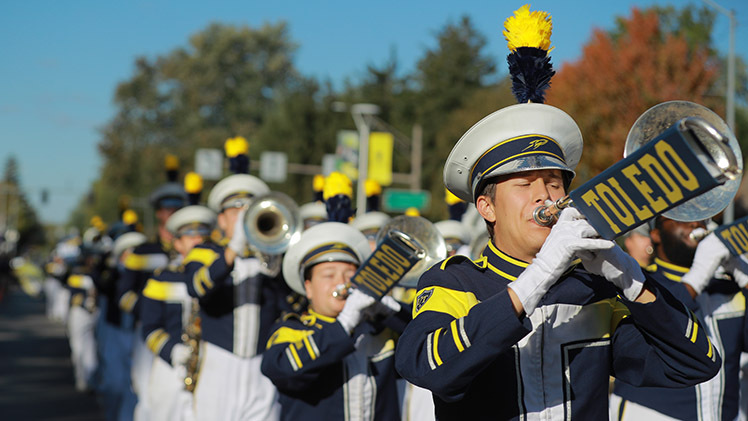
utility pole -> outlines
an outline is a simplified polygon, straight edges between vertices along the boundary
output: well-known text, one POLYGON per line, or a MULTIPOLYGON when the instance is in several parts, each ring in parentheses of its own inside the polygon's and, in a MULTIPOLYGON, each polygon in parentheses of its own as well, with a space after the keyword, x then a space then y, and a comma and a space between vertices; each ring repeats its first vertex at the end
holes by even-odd
MULTIPOLYGON (((735 30, 736 26, 735 11, 726 9, 712 0, 702 0, 706 3, 714 8, 720 13, 727 16, 729 21, 729 36, 727 76, 726 107, 726 121, 731 130, 735 131, 735 30)), ((723 215, 723 223, 731 223, 734 219, 734 204, 732 201, 725 209, 723 215)))

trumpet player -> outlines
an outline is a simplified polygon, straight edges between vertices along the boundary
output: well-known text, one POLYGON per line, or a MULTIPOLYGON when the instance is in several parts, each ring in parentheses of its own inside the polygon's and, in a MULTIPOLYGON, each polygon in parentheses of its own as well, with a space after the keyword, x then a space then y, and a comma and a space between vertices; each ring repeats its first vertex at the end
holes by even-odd
POLYGON ((648 268, 656 279, 682 301, 699 319, 703 328, 722 357, 721 373, 710 380, 688 388, 672 389, 633 386, 621 380, 616 380, 610 407, 611 419, 628 420, 638 419, 657 420, 673 419, 686 420, 699 420, 738 419, 740 363, 741 352, 748 351, 744 342, 748 329, 745 318, 745 298, 742 290, 748 282, 745 264, 740 258, 732 257, 727 248, 713 233, 698 242, 690 236, 694 230, 707 228, 703 221, 691 222, 680 222, 661 216, 652 221, 650 234, 655 250, 654 264, 648 268))
POLYGON ((604 240, 575 208, 564 209, 553 228, 540 226, 532 218, 533 211, 547 201, 565 196, 584 147, 581 132, 574 120, 562 110, 540 103, 551 74, 548 58, 550 19, 545 12, 531 12, 526 4, 504 24, 511 52, 509 59, 518 104, 503 108, 482 119, 466 132, 452 149, 444 168, 445 186, 456 196, 475 205, 485 221, 490 239, 479 261, 458 255, 436 264, 421 276, 414 304, 413 320, 407 325, 395 354, 398 372, 411 383, 432 390, 437 420, 487 419, 608 419, 608 382, 611 375, 639 385, 686 388, 715 376, 721 361, 695 316, 664 288, 643 273, 638 264, 611 241, 604 240), (529 60, 531 71, 547 71, 546 77, 518 73, 529 60), (541 86, 522 85, 534 80, 542 80, 541 86))
POLYGON ((239 159, 239 165, 231 165, 240 172, 224 178, 215 185, 208 196, 208 206, 218 214, 217 223, 225 238, 218 244, 209 242, 196 246, 185 259, 185 272, 189 294, 199 300, 202 325, 201 364, 198 381, 194 392, 196 420, 272 420, 278 417, 277 393, 273 385, 260 371, 261 355, 271 327, 286 304, 287 289, 272 271, 263 266, 263 261, 250 253, 244 226, 244 215, 252 198, 269 192, 268 186, 260 179, 245 173, 249 161, 245 145, 237 151, 234 137, 227 142, 227 153, 231 159, 239 159))
POLYGON ((339 292, 350 280, 358 268, 371 253, 367 238, 353 226, 337 222, 326 222, 314 226, 305 231, 298 242, 290 247, 283 261, 283 276, 289 287, 308 298, 308 307, 303 314, 291 314, 275 324, 263 358, 262 370, 278 388, 282 420, 400 420, 394 361, 397 333, 387 326, 394 326, 410 317, 394 299, 386 295, 380 302, 354 288, 345 299, 339 292))

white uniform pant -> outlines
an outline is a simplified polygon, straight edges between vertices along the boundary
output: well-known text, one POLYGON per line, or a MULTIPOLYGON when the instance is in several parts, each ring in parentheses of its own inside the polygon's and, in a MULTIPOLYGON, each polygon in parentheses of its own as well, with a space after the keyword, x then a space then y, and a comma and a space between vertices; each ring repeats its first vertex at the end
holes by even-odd
POLYGON ((79 306, 70 307, 67 328, 71 352, 71 358, 74 370, 77 391, 86 391, 92 389, 93 385, 92 382, 98 363, 97 351, 95 335, 95 329, 97 317, 97 312, 90 313, 86 310, 79 306))
POLYGON ((217 346, 206 342, 201 342, 201 361, 194 398, 196 420, 212 421, 216 420, 231 421, 247 420, 256 421, 271 421, 279 419, 280 407, 277 401, 277 391, 271 381, 261 373, 262 355, 249 358, 242 358, 217 346))
POLYGON ((50 320, 55 320, 55 298, 58 294, 62 288, 60 282, 56 279, 49 276, 45 278, 44 285, 44 290, 46 309, 46 315, 50 320))
POLYGON ((609 417, 610 420, 633 421, 677 421, 677 419, 668 416, 649 408, 630 401, 626 402, 623 409, 623 413, 619 414, 622 397, 611 393, 609 400, 610 404, 609 417))
MULTIPOLYGON (((404 380, 399 380, 398 383, 403 381, 404 385, 401 410, 402 416, 402 421, 426 421, 435 420, 435 408, 431 391, 417 386, 404 380)), ((398 388, 402 387, 399 383, 398 388)))
POLYGON ((67 323, 68 313, 69 315, 70 297, 71 294, 69 289, 65 288, 60 288, 60 289, 53 299, 54 299, 53 305, 54 319, 59 321, 62 323, 67 323))
POLYGON ((138 322, 135 329, 131 374, 132 387, 138 399, 134 413, 134 421, 146 421, 150 420, 150 409, 148 400, 149 392, 150 371, 153 364, 154 357, 152 352, 146 346, 141 336, 142 328, 138 322))
POLYGON ((193 399, 192 394, 184 389, 185 366, 174 367, 159 357, 155 357, 150 374, 149 392, 148 397, 149 401, 150 421, 194 421, 193 399))

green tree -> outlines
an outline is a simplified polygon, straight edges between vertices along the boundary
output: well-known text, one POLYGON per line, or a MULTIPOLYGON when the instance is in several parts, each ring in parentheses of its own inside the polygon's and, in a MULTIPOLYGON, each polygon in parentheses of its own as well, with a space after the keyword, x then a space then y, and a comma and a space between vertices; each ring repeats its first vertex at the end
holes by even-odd
POLYGON ((19 254, 26 251, 30 246, 43 245, 45 241, 45 230, 38 220, 36 213, 27 200, 21 185, 18 172, 18 163, 15 157, 11 156, 6 160, 3 179, 0 184, 0 228, 4 234, 10 229, 17 230, 19 237, 16 249, 19 254))
POLYGON ((163 159, 167 153, 178 155, 182 164, 182 174, 191 168, 195 149, 203 147, 221 148, 228 137, 242 135, 251 142, 250 154, 255 158, 255 150, 265 149, 257 135, 267 115, 289 86, 299 79, 293 64, 294 43, 290 41, 285 23, 266 24, 258 28, 213 24, 190 38, 189 45, 152 60, 140 57, 136 60, 134 74, 130 79, 119 84, 114 97, 117 113, 102 130, 99 149, 104 161, 99 178, 91 190, 93 204, 82 201, 76 213, 78 221, 87 220, 96 213, 109 222, 118 216, 117 199, 124 194, 134 197, 134 203, 141 203, 153 189, 166 180, 160 174, 164 174, 163 159))
POLYGON ((452 147, 459 137, 438 135, 445 130, 451 113, 463 107, 475 93, 483 88, 495 70, 495 60, 484 52, 486 38, 476 30, 468 17, 464 17, 457 23, 449 23, 437 35, 437 46, 427 50, 417 64, 417 69, 413 77, 416 88, 415 102, 416 110, 415 118, 423 127, 423 141, 424 151, 428 151, 428 158, 423 161, 423 183, 425 188, 430 190, 435 201, 444 196, 444 187, 442 177, 443 165, 452 147))

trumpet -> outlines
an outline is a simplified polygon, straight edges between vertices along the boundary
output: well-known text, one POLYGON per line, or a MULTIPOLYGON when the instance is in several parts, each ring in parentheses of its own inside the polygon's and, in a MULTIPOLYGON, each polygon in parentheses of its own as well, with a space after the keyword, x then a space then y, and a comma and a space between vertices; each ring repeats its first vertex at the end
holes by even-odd
MULTIPOLYGON (((742 157, 737 140, 727 124, 716 114, 707 108, 688 101, 670 101, 652 107, 639 117, 629 132, 625 145, 624 159, 592 180, 603 179, 610 180, 619 175, 623 168, 630 169, 641 157, 641 153, 633 156, 629 156, 649 143, 671 127, 676 127, 681 136, 686 140, 685 148, 693 150, 694 159, 703 166, 703 171, 719 185, 681 202, 676 202, 655 212, 650 211, 647 220, 654 216, 661 214, 675 220, 686 222, 708 219, 722 211, 734 197, 739 187, 742 170, 742 157)), ((555 201, 548 201, 533 211, 533 219, 540 226, 550 226, 555 222, 558 215, 563 209, 575 205, 571 196, 592 197, 584 204, 600 211, 599 205, 595 200, 609 201, 611 199, 596 191, 586 190, 584 185, 580 189, 585 194, 575 196, 575 192, 555 201)), ((611 205, 612 212, 620 212, 621 207, 627 206, 635 211, 641 211, 628 195, 624 199, 614 198, 621 203, 615 208, 611 205), (627 200, 629 205, 622 205, 627 200)), ((621 235, 643 221, 637 223, 623 229, 617 226, 611 229, 614 235, 621 235)), ((659 178, 654 182, 663 183, 659 178)), ((610 194, 616 194, 609 188, 610 194)))
POLYGON ((696 241, 700 241, 713 232, 713 230, 701 228, 694 228, 689 234, 689 238, 692 240, 696 241))
POLYGON ((253 199, 246 212, 243 220, 245 232, 250 249, 257 253, 263 266, 268 273, 275 274, 279 272, 283 253, 294 243, 299 239, 303 227, 298 206, 289 196, 279 192, 271 192, 253 199))

